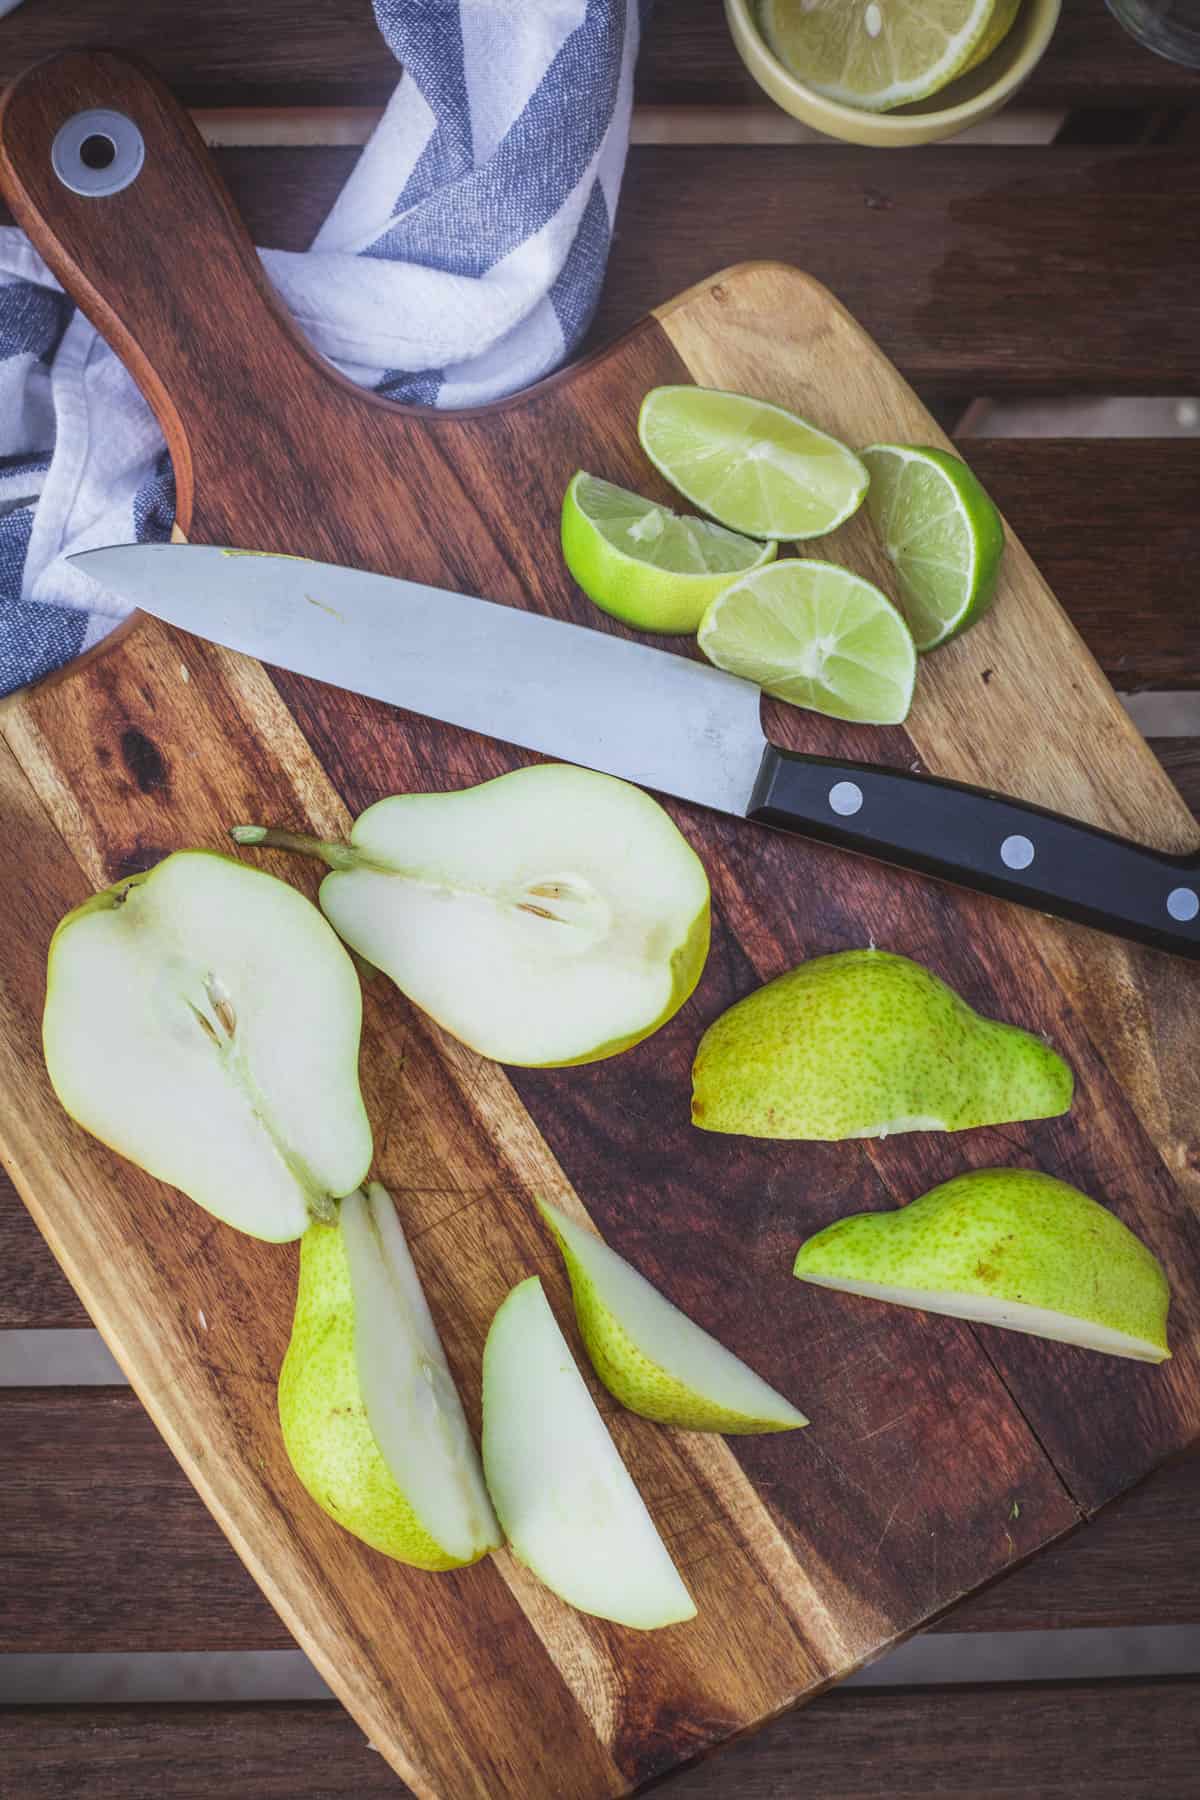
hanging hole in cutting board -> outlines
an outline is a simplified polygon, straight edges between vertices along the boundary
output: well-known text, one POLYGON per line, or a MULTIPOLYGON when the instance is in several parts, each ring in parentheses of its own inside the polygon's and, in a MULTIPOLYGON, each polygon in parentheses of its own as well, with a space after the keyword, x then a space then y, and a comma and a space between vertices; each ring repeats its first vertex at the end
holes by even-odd
POLYGON ((144 140, 137 125, 124 114, 108 109, 87 109, 69 118, 56 134, 51 149, 52 166, 58 179, 72 192, 88 198, 102 198, 120 192, 136 179, 143 165, 145 154, 144 140))

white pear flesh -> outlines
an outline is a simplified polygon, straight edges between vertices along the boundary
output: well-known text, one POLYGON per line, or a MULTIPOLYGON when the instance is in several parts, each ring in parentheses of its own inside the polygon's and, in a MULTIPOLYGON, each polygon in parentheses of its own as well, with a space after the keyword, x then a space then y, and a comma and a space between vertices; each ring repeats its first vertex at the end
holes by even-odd
POLYGON ((570 1278, 579 1328, 595 1372, 614 1397, 628 1409, 658 1422, 683 1428, 738 1434, 791 1430, 808 1424, 805 1416, 750 1368, 680 1310, 602 1239, 546 1200, 538 1200, 539 1209, 559 1243, 570 1278))
POLYGON ((354 965, 325 920, 304 896, 276 878, 211 852, 175 852, 151 870, 94 897, 62 921, 51 944, 43 1034, 47 1070, 62 1106, 88 1131, 225 1222, 261 1239, 283 1242, 301 1237, 313 1216, 332 1216, 332 1201, 363 1181, 373 1146, 356 1076, 362 1000, 354 965))
POLYGON ((797 1254, 793 1273, 803 1281, 893 1303, 1011 1329, 1126 1358, 1159 1363, 1170 1357, 1166 1334, 1170 1287, 1159 1260, 1113 1213, 1071 1185, 1040 1172, 1009 1168, 972 1172, 949 1181, 898 1211, 849 1215, 809 1239, 797 1254))
POLYGON ((1018 1027, 981 1016, 931 970, 905 956, 869 947, 810 959, 742 998, 709 1026, 698 1047, 693 1068, 692 1123, 708 1131, 775 1139, 830 1141, 887 1136, 912 1131, 954 1131, 1061 1115, 1072 1106, 1073 1072, 1044 1039, 1018 1027))
POLYGON ((483 1383, 483 1464, 497 1515, 517 1557, 554 1592, 577 1609, 643 1631, 685 1621, 696 1614, 692 1600, 599 1413, 551 1311, 538 1277, 533 1277, 514 1287, 495 1315, 485 1349, 483 1383))
POLYGON ((445 1570, 473 1562, 502 1541, 467 1420, 390 1195, 375 1183, 344 1198, 336 1225, 313 1224, 303 1240, 294 1328, 278 1383, 280 1420, 289 1459, 311 1496, 339 1524, 382 1553, 426 1570, 445 1570))
POLYGON ((464 1409, 390 1195, 376 1183, 345 1198, 340 1211, 355 1306, 354 1346, 357 1371, 369 1423, 387 1466, 426 1531, 457 1559, 467 1562, 502 1541, 464 1409))
POLYGON ((491 1059, 516 1065, 553 1066, 598 1059, 634 1045, 673 1015, 691 993, 703 968, 709 941, 709 887, 701 861, 657 802, 631 785, 581 768, 549 764, 523 768, 463 792, 394 796, 362 813, 351 832, 352 866, 335 869, 321 884, 320 905, 340 935, 452 1034, 491 1059))

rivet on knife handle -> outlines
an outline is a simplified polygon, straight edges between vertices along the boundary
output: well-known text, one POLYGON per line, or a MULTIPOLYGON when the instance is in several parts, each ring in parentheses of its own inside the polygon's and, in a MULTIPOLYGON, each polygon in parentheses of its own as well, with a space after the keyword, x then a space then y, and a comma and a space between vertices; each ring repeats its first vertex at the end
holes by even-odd
POLYGON ((1167 855, 1038 807, 957 782, 870 765, 799 755, 768 746, 750 803, 748 817, 1165 950, 1200 959, 1200 857, 1167 855))

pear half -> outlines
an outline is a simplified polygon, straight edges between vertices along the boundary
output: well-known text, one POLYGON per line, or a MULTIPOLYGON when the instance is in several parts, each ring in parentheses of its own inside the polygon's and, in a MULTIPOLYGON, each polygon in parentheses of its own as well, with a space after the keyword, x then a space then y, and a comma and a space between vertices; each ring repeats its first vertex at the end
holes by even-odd
POLYGON ((906 957, 873 948, 837 953, 809 960, 740 1000, 707 1029, 694 1061, 692 1120, 705 1130, 766 1138, 828 1141, 879 1137, 916 1130, 950 1131, 1059 1115, 1071 1108, 1074 1078, 1069 1067, 1042 1039, 1014 1026, 980 1017, 936 974, 906 957))
POLYGON ((742 1434, 784 1431, 806 1426, 808 1419, 747 1366, 675 1306, 599 1237, 541 1198, 536 1202, 562 1253, 570 1279, 579 1329, 597 1376, 624 1407, 657 1422, 692 1430, 742 1434))
POLYGON ((330 863, 333 872, 321 883, 320 904, 341 937, 451 1033, 494 1061, 552 1067, 597 1060, 635 1045, 672 1017, 697 985, 709 943, 709 885, 701 862, 657 801, 626 782, 573 766, 548 764, 526 767, 459 793, 396 795, 369 808, 354 824, 349 845, 329 844, 276 829, 236 826, 235 841, 304 851, 330 863))
POLYGON ((1072 1185, 1037 1171, 1001 1168, 964 1174, 938 1187, 899 1211, 852 1215, 811 1237, 797 1253, 793 1273, 803 1281, 1070 1343, 1113 1355, 1157 1363, 1170 1357, 1165 1330, 1170 1293, 1165 1274, 1155 1255, 1112 1213, 1072 1185))
POLYGON ((370 1162, 373 1140, 356 1078, 362 1001, 352 961, 318 910, 291 886, 221 855, 185 850, 97 895, 62 919, 50 944, 43 1032, 45 1062, 59 1101, 87 1131, 231 1225, 267 1241, 299 1238, 313 1216, 332 1217, 332 1200, 362 1182, 370 1162))
POLYGON ((375 1183, 344 1198, 338 1224, 313 1224, 302 1241, 300 1277, 293 1332, 279 1378, 278 1403, 284 1442, 295 1471, 312 1497, 339 1524, 382 1553, 425 1570, 444 1570, 473 1563, 502 1540, 464 1411, 390 1196, 375 1183))
POLYGON ((582 1611, 645 1631, 693 1618, 696 1608, 609 1434, 550 1309, 539 1279, 533 1276, 515 1287, 498 1309, 487 1338, 483 1374, 483 1459, 488 1487, 505 1532, 517 1557, 561 1598, 582 1611))

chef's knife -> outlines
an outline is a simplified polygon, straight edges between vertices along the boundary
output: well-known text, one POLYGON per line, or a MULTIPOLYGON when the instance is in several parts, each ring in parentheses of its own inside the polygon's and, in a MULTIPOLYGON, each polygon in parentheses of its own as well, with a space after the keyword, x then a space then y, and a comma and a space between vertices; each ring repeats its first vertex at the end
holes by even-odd
POLYGON ((142 609, 179 628, 277 666, 477 732, 729 813, 855 851, 1189 957, 1200 958, 1200 855, 1167 855, 1029 804, 942 778, 778 749, 763 736, 758 688, 711 666, 601 631, 421 584, 302 559, 203 546, 162 544, 111 547, 74 556, 79 567, 142 609))

